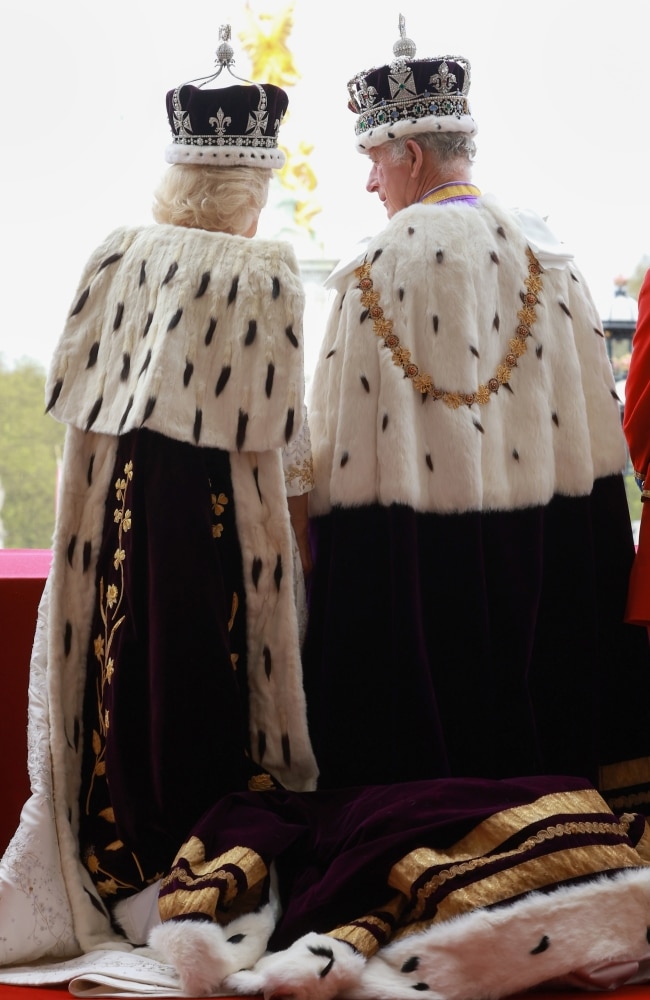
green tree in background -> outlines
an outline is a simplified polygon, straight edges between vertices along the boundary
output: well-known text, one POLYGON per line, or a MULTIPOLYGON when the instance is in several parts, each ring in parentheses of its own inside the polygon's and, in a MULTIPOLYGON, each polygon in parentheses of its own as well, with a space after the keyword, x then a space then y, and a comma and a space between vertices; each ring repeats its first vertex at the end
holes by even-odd
POLYGON ((4 546, 8 548, 51 548, 55 517, 55 500, 57 476, 57 463, 62 455, 65 427, 44 413, 45 371, 33 360, 20 361, 9 368, 0 356, 0 484, 4 494, 4 502, 0 510, 0 520, 4 529, 4 546))

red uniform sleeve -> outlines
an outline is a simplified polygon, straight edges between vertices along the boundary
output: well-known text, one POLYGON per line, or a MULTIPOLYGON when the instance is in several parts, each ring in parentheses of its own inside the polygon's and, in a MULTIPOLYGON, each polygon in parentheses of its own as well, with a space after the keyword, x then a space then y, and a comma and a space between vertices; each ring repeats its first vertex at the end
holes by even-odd
POLYGON ((650 315, 650 270, 647 271, 639 296, 638 320, 633 340, 630 366, 625 388, 624 431, 636 476, 650 485, 650 315))

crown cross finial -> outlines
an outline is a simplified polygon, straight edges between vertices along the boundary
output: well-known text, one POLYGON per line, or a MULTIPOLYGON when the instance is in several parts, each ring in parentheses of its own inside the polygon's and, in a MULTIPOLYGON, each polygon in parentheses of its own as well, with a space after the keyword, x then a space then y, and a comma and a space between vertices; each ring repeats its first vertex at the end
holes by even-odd
POLYGON ((406 60, 414 58, 416 51, 416 46, 414 42, 406 36, 405 25, 405 17, 400 13, 398 22, 400 37, 393 47, 393 53, 398 60, 406 60))
POLYGON ((216 55, 218 64, 220 69, 226 68, 234 64, 234 50, 230 43, 231 33, 231 26, 227 24, 219 26, 219 35, 220 43, 217 49, 216 55))

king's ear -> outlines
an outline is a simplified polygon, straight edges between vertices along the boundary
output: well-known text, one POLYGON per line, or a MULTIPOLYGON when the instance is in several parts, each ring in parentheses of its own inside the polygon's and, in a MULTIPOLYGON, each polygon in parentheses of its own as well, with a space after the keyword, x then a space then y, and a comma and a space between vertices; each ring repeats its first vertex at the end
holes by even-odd
POLYGON ((422 168, 424 159, 424 154, 422 148, 415 139, 410 138, 406 140, 405 147, 407 154, 410 159, 411 169, 411 176, 416 177, 420 172, 422 168))

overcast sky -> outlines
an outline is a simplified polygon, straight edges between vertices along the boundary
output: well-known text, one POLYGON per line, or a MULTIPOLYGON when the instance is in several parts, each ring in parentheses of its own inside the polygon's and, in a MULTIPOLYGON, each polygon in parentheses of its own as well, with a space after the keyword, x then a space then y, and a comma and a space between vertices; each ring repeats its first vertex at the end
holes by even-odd
MULTIPOLYGON (((354 150, 354 117, 347 107, 347 80, 357 72, 390 61, 400 12, 406 16, 406 34, 416 42, 418 57, 460 53, 472 64, 471 108, 479 126, 474 182, 509 205, 537 210, 575 254, 603 316, 607 316, 617 274, 630 275, 650 249, 650 142, 648 135, 650 4, 647 0, 547 0, 541 5, 515 0, 468 0, 455 4, 409 0, 352 4, 347 0, 293 0, 293 30, 288 41, 300 79, 289 89, 290 114, 281 136, 289 147, 302 141, 313 148, 309 162, 319 184, 312 196, 323 209, 314 218, 317 248, 325 258, 336 259, 355 241, 378 230, 386 220, 376 198, 364 192, 368 161, 354 150)), ((108 232, 119 225, 149 223, 152 191, 166 167, 162 156, 169 137, 164 100, 166 91, 183 81, 212 72, 220 24, 232 23, 237 73, 246 77, 250 67, 236 35, 245 24, 245 2, 142 0, 2 0, 0 75, 5 104, 0 169, 3 195, 0 354, 9 361, 28 355, 47 366, 87 256, 108 232)), ((276 13, 291 6, 278 0, 249 0, 253 13, 276 13)))

